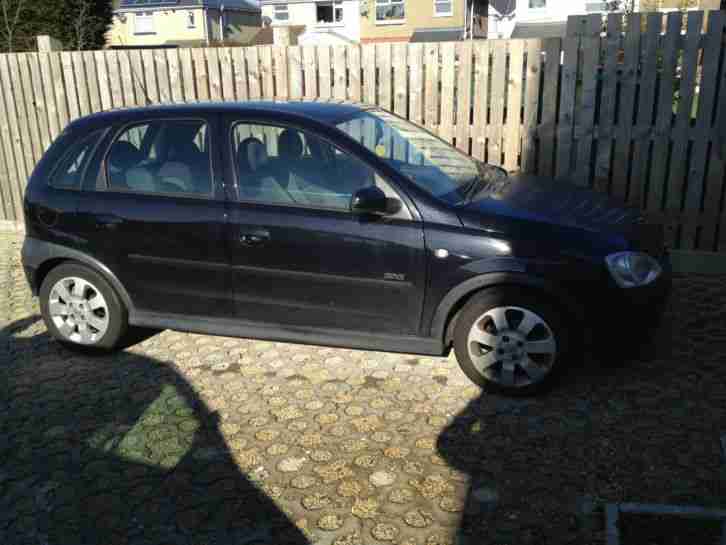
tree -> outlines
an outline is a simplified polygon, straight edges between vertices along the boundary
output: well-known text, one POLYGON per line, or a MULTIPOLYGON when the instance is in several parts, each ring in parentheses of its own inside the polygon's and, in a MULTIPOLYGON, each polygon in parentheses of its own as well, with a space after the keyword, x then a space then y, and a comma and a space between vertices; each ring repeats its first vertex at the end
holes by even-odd
POLYGON ((112 4, 107 0, 51 0, 52 8, 48 10, 47 25, 48 29, 47 33, 61 41, 65 49, 99 49, 105 44, 105 35, 111 22, 112 14, 112 4))
POLYGON ((2 36, 2 45, 4 51, 11 52, 15 50, 17 36, 22 20, 22 16, 25 5, 25 0, 0 0, 0 22, 3 26, 0 29, 0 36, 2 36))
POLYGON ((5 52, 34 50, 36 46, 36 35, 46 34, 58 39, 65 49, 97 49, 105 46, 105 35, 112 19, 112 4, 107 0, 0 0, 0 50, 5 52))

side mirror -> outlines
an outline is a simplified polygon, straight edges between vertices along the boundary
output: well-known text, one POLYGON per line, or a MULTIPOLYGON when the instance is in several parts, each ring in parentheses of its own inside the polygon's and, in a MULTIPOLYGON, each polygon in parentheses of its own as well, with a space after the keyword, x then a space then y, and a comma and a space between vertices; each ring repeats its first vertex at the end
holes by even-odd
POLYGON ((352 213, 362 215, 372 215, 383 216, 396 214, 401 208, 401 203, 398 199, 388 198, 380 188, 375 186, 372 186, 361 189, 354 194, 351 200, 350 208, 352 213))

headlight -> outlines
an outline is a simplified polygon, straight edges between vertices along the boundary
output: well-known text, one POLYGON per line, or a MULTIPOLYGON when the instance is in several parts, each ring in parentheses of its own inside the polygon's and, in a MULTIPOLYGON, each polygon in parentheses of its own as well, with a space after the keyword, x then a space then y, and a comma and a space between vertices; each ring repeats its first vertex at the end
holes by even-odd
POLYGON ((662 271, 661 267, 657 260, 646 254, 637 252, 620 252, 606 257, 606 262, 609 270, 612 276, 618 285, 623 288, 629 288, 643 286, 653 282, 658 278, 662 271))

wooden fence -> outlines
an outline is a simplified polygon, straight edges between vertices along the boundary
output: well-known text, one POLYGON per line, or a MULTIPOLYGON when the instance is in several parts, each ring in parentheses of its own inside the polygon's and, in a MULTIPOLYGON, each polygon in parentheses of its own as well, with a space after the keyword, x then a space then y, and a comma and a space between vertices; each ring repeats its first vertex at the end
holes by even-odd
POLYGON ((31 170, 49 144, 72 118, 111 108, 168 102, 273 98, 363 101, 376 104, 425 126, 470 155, 507 168, 572 179, 645 209, 652 219, 666 224, 671 247, 726 252, 726 214, 724 204, 724 159, 718 134, 726 123, 726 59, 724 43, 726 12, 710 12, 704 25, 704 12, 635 14, 626 21, 619 15, 609 15, 604 28, 600 16, 571 17, 566 38, 411 44, 393 43, 331 47, 268 47, 31 53, 0 55, 0 219, 22 222, 22 190, 31 170))

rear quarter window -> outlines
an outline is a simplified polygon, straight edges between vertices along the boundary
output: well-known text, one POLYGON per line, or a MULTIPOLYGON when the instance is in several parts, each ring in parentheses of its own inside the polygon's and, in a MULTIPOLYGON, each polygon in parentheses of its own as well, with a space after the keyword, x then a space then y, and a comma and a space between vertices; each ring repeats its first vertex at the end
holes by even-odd
POLYGON ((93 132, 76 140, 70 147, 57 164, 49 181, 50 186, 61 189, 80 189, 85 172, 97 146, 105 133, 105 129, 93 132))

